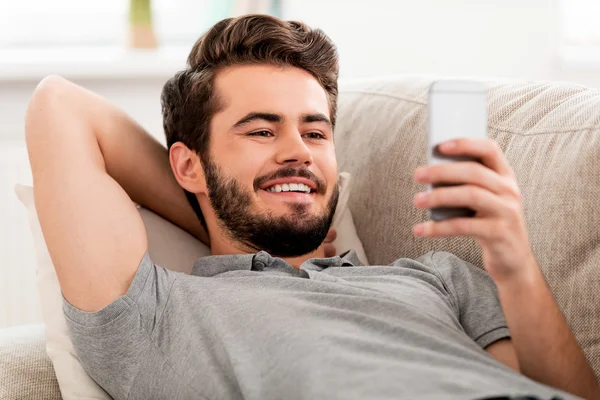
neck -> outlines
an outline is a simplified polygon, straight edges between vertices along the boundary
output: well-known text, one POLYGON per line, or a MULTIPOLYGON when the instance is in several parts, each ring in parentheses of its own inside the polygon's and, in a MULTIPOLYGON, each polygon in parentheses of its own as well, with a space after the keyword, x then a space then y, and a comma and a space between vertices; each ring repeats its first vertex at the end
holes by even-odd
MULTIPOLYGON (((222 255, 245 254, 255 253, 253 251, 245 248, 238 243, 229 240, 219 235, 216 237, 210 234, 211 252, 212 255, 222 255)), ((298 269, 302 263, 311 258, 324 258, 325 256, 324 247, 322 243, 318 248, 311 252, 304 255, 293 257, 279 257, 294 267, 298 269)))

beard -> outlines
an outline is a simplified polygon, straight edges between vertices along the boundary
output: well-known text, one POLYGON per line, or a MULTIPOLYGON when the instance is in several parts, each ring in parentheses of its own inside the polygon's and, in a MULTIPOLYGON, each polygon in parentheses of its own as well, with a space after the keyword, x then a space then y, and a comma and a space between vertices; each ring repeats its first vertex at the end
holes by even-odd
MULTIPOLYGON (((320 246, 328 233, 336 209, 339 196, 339 188, 337 182, 324 212, 320 215, 314 215, 310 212, 311 204, 299 203, 288 203, 290 212, 279 216, 270 211, 262 213, 252 211, 253 197, 252 192, 246 189, 236 180, 225 175, 222 169, 207 158, 202 164, 207 183, 208 197, 217 217, 219 224, 229 238, 256 252, 263 250, 276 257, 293 257, 310 253, 320 246)), ((272 179, 292 177, 300 177, 311 179, 316 185, 315 196, 324 195, 326 191, 326 185, 305 167, 300 169, 286 167, 269 176, 257 178, 254 182, 254 191, 258 192, 261 183, 272 179)))

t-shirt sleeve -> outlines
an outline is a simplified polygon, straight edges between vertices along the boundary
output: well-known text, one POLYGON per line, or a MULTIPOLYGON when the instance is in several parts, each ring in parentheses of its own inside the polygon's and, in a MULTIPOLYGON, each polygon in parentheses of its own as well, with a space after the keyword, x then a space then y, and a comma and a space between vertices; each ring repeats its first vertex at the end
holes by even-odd
POLYGON ((134 381, 145 353, 154 349, 151 337, 153 329, 160 320, 174 282, 179 274, 156 265, 151 260, 149 254, 145 253, 139 265, 133 280, 127 292, 99 311, 93 312, 85 312, 73 306, 63 296, 63 309, 70 337, 78 357, 85 371, 105 390, 114 398, 126 398, 134 381))
POLYGON ((457 309, 459 320, 464 330, 481 348, 485 348, 497 340, 510 337, 510 335, 499 299, 495 283, 486 272, 448 252, 436 252, 431 253, 431 261, 442 277, 443 281, 453 300, 457 309))

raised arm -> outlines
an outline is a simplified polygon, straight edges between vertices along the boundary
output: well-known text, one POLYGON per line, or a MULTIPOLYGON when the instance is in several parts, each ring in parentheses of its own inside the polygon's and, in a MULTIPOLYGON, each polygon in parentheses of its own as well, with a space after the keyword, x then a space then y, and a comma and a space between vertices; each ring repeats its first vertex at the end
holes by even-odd
POLYGON ((98 310, 126 292, 147 247, 147 239, 144 224, 132 200, 158 213, 207 243, 208 237, 172 174, 169 163, 167 150, 124 113, 99 96, 57 76, 44 78, 35 90, 27 110, 26 121, 26 140, 33 177, 35 203, 45 240, 55 267, 63 294, 71 304, 86 311, 98 310))

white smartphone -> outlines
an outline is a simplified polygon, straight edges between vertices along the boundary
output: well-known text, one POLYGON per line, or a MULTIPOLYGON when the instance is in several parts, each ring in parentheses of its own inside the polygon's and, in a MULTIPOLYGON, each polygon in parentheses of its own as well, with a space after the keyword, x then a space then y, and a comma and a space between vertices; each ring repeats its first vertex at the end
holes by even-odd
MULTIPOLYGON (((433 165, 472 160, 477 161, 470 157, 451 157, 440 154, 437 150, 438 145, 449 140, 460 138, 487 138, 487 101, 485 87, 481 82, 462 80, 441 80, 433 83, 430 87, 428 95, 428 164, 433 165)), ((434 208, 429 210, 430 219, 438 221, 459 217, 472 217, 476 213, 470 208, 434 208)), ((453 184, 437 184, 428 186, 429 190, 444 186, 453 186, 453 184)))

